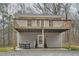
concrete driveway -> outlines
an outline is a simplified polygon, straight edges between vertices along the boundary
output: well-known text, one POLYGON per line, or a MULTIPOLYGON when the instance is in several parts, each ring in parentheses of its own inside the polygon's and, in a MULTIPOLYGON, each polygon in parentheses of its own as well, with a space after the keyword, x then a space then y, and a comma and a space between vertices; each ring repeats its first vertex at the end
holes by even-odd
POLYGON ((48 49, 26 49, 22 50, 19 50, 6 52, 0 52, 0 56, 79 56, 79 51, 75 51, 63 50, 62 49, 60 50, 48 49))

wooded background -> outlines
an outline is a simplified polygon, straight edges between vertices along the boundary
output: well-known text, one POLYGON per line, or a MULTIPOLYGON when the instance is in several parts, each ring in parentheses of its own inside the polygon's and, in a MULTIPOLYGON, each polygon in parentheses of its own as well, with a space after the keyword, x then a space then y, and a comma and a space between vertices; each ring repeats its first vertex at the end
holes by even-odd
POLYGON ((11 42, 10 44, 11 38, 11 34, 13 27, 12 28, 12 23, 13 19, 12 18, 17 15, 21 14, 22 15, 46 15, 53 16, 58 15, 56 16, 61 16, 65 17, 66 20, 71 19, 73 21, 72 28, 71 30, 66 31, 66 38, 64 42, 66 43, 64 44, 68 43, 69 45, 74 44, 75 45, 79 45, 79 4, 75 3, 25 3, 27 4, 23 3, 13 3, 15 4, 11 3, 0 3, 0 16, 1 14, 0 19, 0 46, 10 46, 11 42))

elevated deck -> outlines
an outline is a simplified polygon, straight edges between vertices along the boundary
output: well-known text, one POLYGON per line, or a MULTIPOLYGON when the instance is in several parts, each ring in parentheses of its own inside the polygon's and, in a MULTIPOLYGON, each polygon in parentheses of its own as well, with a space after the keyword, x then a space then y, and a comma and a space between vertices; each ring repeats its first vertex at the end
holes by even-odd
MULTIPOLYGON (((21 31, 29 31, 33 32, 37 31, 41 31, 41 29, 45 29, 45 31, 52 32, 50 31, 61 32, 71 29, 72 25, 72 21, 70 20, 66 20, 62 17, 58 17, 54 16, 55 17, 49 16, 21 16, 14 18, 14 20, 13 26, 16 30, 21 31), (40 22, 40 26, 35 25, 33 26, 28 26, 27 24, 27 20, 31 20, 34 21, 32 20, 36 21, 40 20, 41 24, 40 22), (49 22, 48 24, 49 21, 53 23, 51 23, 52 25, 53 26, 49 26, 49 22), (46 24, 46 22, 47 22, 47 23, 46 24)), ((34 22, 32 25, 35 24, 34 22)))

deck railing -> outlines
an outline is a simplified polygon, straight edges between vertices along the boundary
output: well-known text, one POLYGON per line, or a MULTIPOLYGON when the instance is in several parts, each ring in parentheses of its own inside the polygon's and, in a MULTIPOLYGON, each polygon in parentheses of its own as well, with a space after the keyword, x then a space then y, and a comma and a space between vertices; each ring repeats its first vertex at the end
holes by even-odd
MULTIPOLYGON (((15 21, 14 24, 14 28, 17 29, 41 29, 43 27, 45 29, 70 29, 72 26, 72 22, 68 20, 64 21, 53 21, 52 26, 41 26, 43 25, 39 26, 27 26, 27 24, 23 22, 24 23, 22 23, 15 21)), ((44 23, 44 25, 45 25, 45 24, 44 23)))

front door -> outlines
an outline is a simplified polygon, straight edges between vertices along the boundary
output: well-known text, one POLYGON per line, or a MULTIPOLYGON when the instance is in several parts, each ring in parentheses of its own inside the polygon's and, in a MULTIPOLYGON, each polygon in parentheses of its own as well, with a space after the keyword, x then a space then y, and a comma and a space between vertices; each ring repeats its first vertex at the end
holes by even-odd
POLYGON ((37 38, 37 47, 40 48, 44 48, 44 40, 42 35, 38 35, 37 38))

